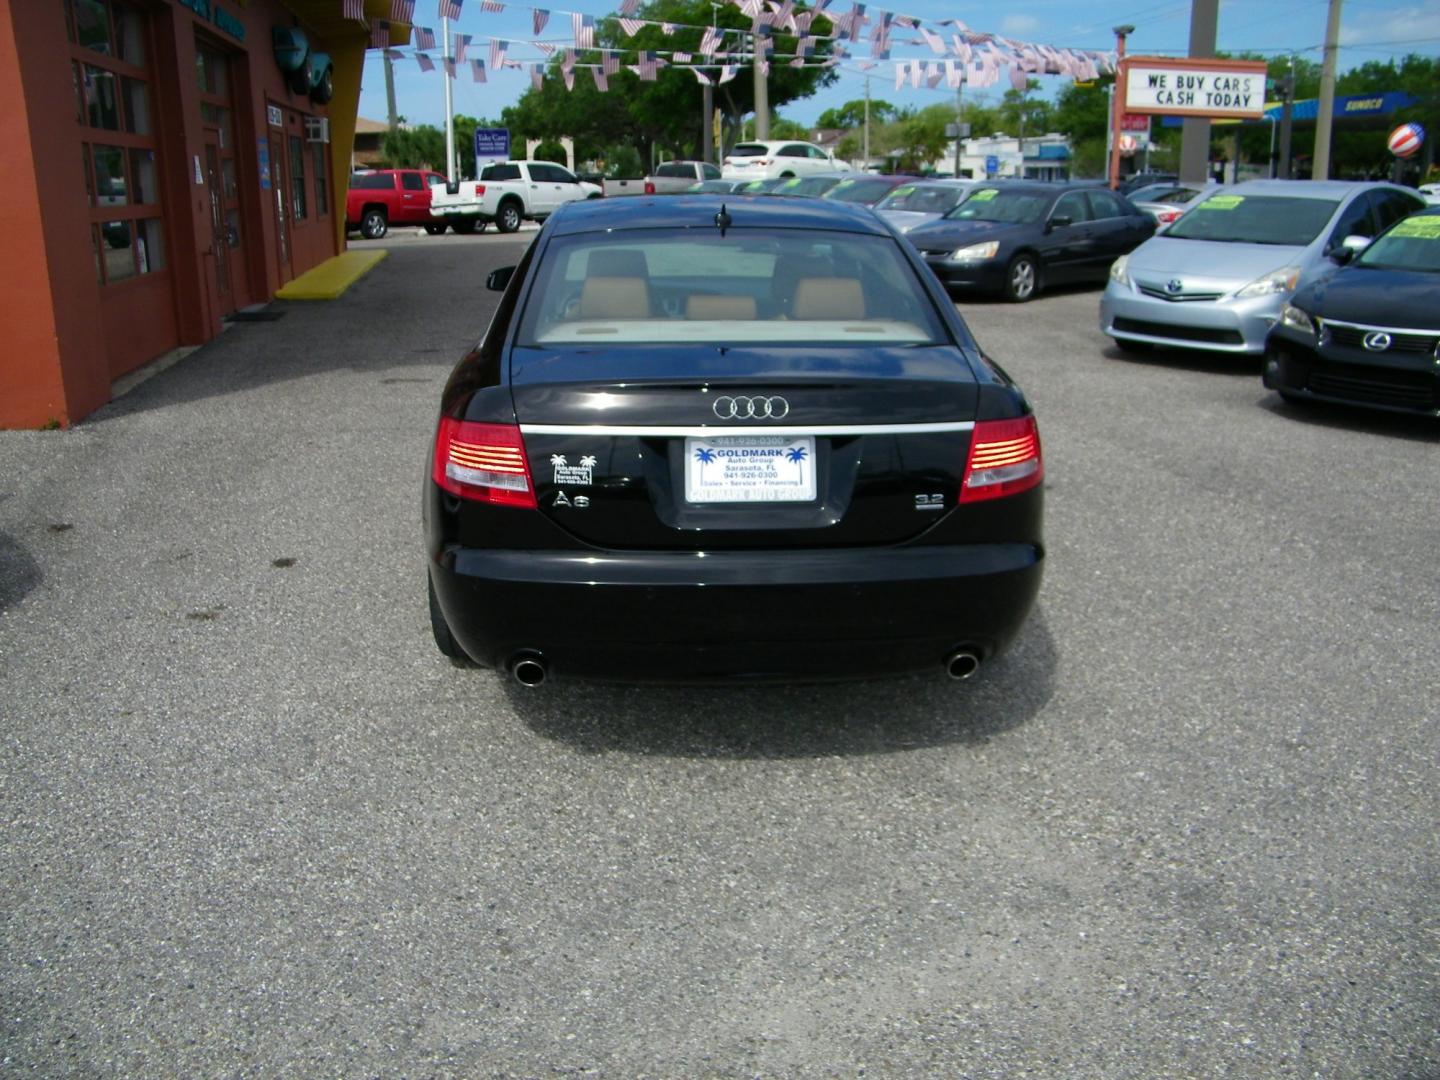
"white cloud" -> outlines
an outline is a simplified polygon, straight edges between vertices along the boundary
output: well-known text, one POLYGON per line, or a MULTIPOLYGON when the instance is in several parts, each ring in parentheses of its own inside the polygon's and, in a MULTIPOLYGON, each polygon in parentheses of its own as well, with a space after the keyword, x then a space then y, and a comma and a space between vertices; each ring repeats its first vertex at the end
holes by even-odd
POLYGON ((1030 34, 1039 28, 1040 22, 1036 17, 1022 14, 1012 14, 1004 16, 1000 24, 1000 31, 1003 36, 1020 36, 1030 34))

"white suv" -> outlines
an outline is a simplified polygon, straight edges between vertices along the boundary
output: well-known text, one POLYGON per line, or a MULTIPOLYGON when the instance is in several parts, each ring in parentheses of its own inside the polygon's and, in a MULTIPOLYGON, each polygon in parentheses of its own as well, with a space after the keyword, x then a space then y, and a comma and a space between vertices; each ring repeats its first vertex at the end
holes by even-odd
POLYGON ((747 180, 797 176, 834 171, 839 167, 833 155, 808 142, 774 141, 770 142, 750 142, 737 144, 722 161, 723 178, 747 180))

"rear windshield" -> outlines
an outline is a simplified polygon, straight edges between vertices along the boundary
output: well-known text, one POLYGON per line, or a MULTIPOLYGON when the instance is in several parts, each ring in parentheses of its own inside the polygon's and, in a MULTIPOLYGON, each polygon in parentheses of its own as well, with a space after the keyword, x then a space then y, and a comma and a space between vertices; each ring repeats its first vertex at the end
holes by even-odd
POLYGON ((622 235, 598 233, 554 237, 543 252, 518 335, 523 346, 656 343, 701 344, 755 343, 849 345, 872 349, 878 344, 936 344, 948 341, 945 327, 926 290, 894 238, 827 231, 730 228, 723 238, 717 230, 635 230, 622 235))
POLYGON ((901 185, 876 206, 876 210, 888 210, 933 213, 943 213, 953 208, 966 194, 966 188, 958 186, 947 186, 901 185))
POLYGON ((843 180, 825 193, 824 197, 838 201, 864 204, 868 205, 877 201, 894 188, 894 182, 882 179, 871 180, 865 179, 843 180))
POLYGON ((976 220, 1020 224, 1036 223, 1041 220, 1051 199, 1051 193, 982 187, 974 190, 967 199, 946 215, 947 219, 965 221, 976 220))
POLYGON ((768 152, 765 145, 756 143, 758 144, 738 144, 732 149, 730 157, 742 157, 763 156, 768 152))
POLYGON ((1195 205, 1164 232, 1166 238, 1291 246, 1307 246, 1321 233, 1335 212, 1339 201, 1285 196, 1215 194, 1195 205))
POLYGON ((389 190, 394 188, 393 174, 386 173, 352 174, 350 181, 350 188, 354 190, 389 190))

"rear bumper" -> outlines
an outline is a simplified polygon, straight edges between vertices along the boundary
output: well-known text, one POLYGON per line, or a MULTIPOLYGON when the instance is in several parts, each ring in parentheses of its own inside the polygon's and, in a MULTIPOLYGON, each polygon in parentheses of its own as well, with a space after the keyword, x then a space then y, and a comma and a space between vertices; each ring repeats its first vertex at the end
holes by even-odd
POLYGON ((577 553, 442 548, 429 567, 440 604, 454 637, 475 661, 498 668, 522 651, 543 655, 553 675, 632 681, 852 678, 940 669, 944 658, 958 647, 972 647, 987 659, 1005 648, 1017 634, 1035 600, 1041 580, 1043 551, 1027 543, 803 551, 577 553))

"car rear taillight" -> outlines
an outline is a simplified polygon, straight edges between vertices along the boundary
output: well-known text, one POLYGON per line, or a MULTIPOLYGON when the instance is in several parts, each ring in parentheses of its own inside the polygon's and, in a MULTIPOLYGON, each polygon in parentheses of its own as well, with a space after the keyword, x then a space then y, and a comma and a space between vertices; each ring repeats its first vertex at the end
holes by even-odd
POLYGON ((1178 209, 1171 209, 1167 210, 1160 210, 1157 214, 1157 219, 1160 224, 1168 224, 1174 221, 1182 215, 1183 211, 1178 209))
POLYGON ((495 504, 533 508, 537 505, 521 434, 518 425, 478 423, 441 417, 437 432, 432 479, 444 490, 457 497, 495 504))
POLYGON ((647 180, 644 184, 644 193, 648 195, 652 195, 656 194, 655 184, 651 181, 647 180))
POLYGON ((476 197, 480 197, 484 195, 486 190, 484 184, 476 184, 475 189, 474 189, 476 197))
POLYGON ((1043 464, 1040 440, 1035 420, 1033 414, 1019 419, 976 421, 959 498, 961 504, 1015 494, 1037 486, 1043 480, 1043 464))

